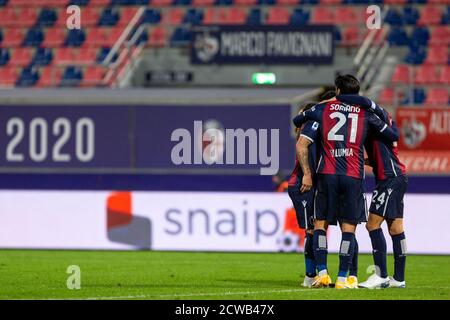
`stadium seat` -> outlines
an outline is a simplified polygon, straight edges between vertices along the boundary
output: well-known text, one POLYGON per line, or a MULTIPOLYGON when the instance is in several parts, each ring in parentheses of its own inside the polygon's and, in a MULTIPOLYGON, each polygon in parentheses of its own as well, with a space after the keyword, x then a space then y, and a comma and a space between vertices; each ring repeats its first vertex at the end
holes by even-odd
POLYGON ((39 77, 37 70, 37 68, 33 67, 23 68, 22 72, 18 78, 16 82, 16 86, 19 87, 26 87, 33 86, 37 81, 39 77))
POLYGON ((87 47, 83 47, 85 48, 80 48, 80 52, 79 50, 77 57, 76 55, 75 63, 80 64, 93 64, 96 60, 98 51, 97 48, 87 47))
POLYGON ((444 84, 450 85, 450 65, 447 65, 442 68, 439 79, 439 83, 444 84))
POLYGON ((161 27, 155 27, 150 31, 149 38, 148 42, 151 47, 163 47, 167 45, 167 40, 166 29, 161 27))
MULTIPOLYGON (((279 5, 293 6, 297 6, 301 1, 302 0, 276 0, 276 4, 279 5)), ((235 0, 235 4, 236 2, 236 0, 235 0)), ((341 0, 337 0, 339 1, 341 0)))
MULTIPOLYGON (((52 9, 46 8, 45 8, 40 11, 37 21, 37 25, 41 26, 42 27, 49 27, 54 25, 56 21, 57 17, 56 11, 52 9)), ((84 17, 83 17, 84 19, 86 18, 84 17)))
POLYGON ((226 23, 224 24, 239 25, 244 25, 246 21, 247 17, 247 13, 245 9, 238 7, 232 7, 228 9, 227 20, 222 22, 226 23))
POLYGON ((5 29, 3 33, 3 37, 2 44, 3 47, 8 47, 8 48, 20 46, 23 42, 24 34, 22 30, 18 28, 12 28, 10 29, 5 29))
POLYGON ((83 26, 92 27, 90 26, 95 26, 98 24, 100 15, 99 9, 95 7, 88 7, 82 9, 82 22, 83 26))
POLYGON ((384 17, 384 22, 389 24, 393 26, 400 26, 404 23, 402 14, 395 8, 390 8, 387 12, 385 18, 384 17))
POLYGON ((404 8, 403 9, 403 20, 405 24, 412 25, 416 25, 417 21, 419 17, 419 12, 417 8, 413 7, 406 7, 404 8))
POLYGON ((84 42, 86 37, 85 38, 85 33, 83 29, 72 29, 67 32, 66 38, 64 42, 65 46, 76 47, 77 47, 81 46, 84 42))
POLYGON ((17 11, 12 8, 4 8, 0 9, 0 26, 4 27, 5 26, 11 26, 15 25, 18 18, 18 16, 16 12, 17 11))
POLYGON ((40 44, 45 47, 57 47, 61 46, 64 42, 66 35, 65 30, 60 28, 61 27, 55 27, 51 29, 47 29, 43 42, 40 44))
POLYGON ((449 93, 447 88, 431 88, 427 93, 427 98, 426 96, 425 104, 432 105, 447 105, 449 102, 449 97, 450 99, 449 93))
POLYGON ((59 85, 61 78, 61 71, 60 69, 55 67, 47 66, 48 67, 41 68, 40 73, 39 79, 36 84, 37 87, 48 87, 55 86, 59 85))
POLYGON ((81 7, 83 6, 87 6, 90 2, 89 0, 69 0, 69 4, 72 5, 76 5, 81 7))
POLYGON ((387 41, 393 46, 403 46, 408 44, 409 43, 409 39, 406 32, 403 28, 396 27, 392 28, 387 37, 387 41))
POLYGON ((320 0, 319 3, 325 5, 337 5, 342 3, 342 0, 320 0))
POLYGON ((335 22, 334 12, 330 9, 325 7, 315 7, 317 8, 313 9, 312 14, 311 21, 316 24, 334 24, 335 22))
POLYGON ((0 66, 6 65, 9 61, 10 57, 9 50, 8 48, 0 48, 0 66))
POLYGON ((105 69, 103 67, 99 66, 90 66, 89 68, 88 66, 84 72, 84 76, 81 82, 81 86, 90 86, 99 85, 101 82, 103 78, 105 73, 105 69))
POLYGON ((100 26, 115 26, 118 22, 120 17, 118 8, 113 7, 112 8, 108 8, 104 9, 100 17, 98 24, 100 26))
POLYGON ((261 24, 261 10, 258 8, 252 8, 249 12, 247 19, 247 24, 251 26, 257 26, 261 24))
POLYGON ((442 12, 440 8, 436 6, 430 5, 428 5, 422 8, 420 17, 417 23, 419 25, 423 26, 434 25, 438 25, 441 21, 442 16, 442 12))
POLYGON ((432 65, 422 65, 417 68, 414 78, 414 83, 422 85, 423 84, 433 84, 438 82, 438 78, 435 67, 432 65))
POLYGON ((11 58, 9 64, 11 65, 24 67, 30 64, 32 57, 32 49, 30 48, 15 48, 12 53, 11 58))
POLYGON ((394 100, 395 90, 392 88, 384 88, 380 93, 379 99, 378 99, 381 104, 384 105, 390 105, 394 104, 394 100))
POLYGON ((160 10, 156 9, 149 9, 147 8, 143 15, 142 19, 142 23, 146 23, 155 24, 159 23, 161 20, 161 15, 160 10))
MULTIPOLYGON (((248 6, 252 6, 256 4, 257 2, 257 0, 234 0, 234 4, 237 5, 248 6)), ((201 1, 203 0, 199 0, 201 1)), ((207 1, 209 0, 205 0, 207 1)))
POLYGON ((45 66, 51 63, 51 62, 53 58, 53 54, 52 49, 46 48, 38 48, 34 56, 32 64, 34 65, 41 66, 45 66))
POLYGON ((408 0, 384 0, 384 4, 400 5, 402 5, 408 2, 408 0))
POLYGON ((426 51, 424 47, 420 47, 412 46, 407 54, 404 59, 404 63, 405 62, 409 64, 414 64, 414 65, 418 64, 422 64, 425 59, 426 55, 426 51))
MULTIPOLYGON (((215 2, 215 0, 193 0, 192 2, 192 6, 197 7, 213 6, 215 2)), ((250 0, 255 2, 257 1, 255 0, 250 0)), ((240 4, 236 2, 235 0, 235 4, 240 4)), ((246 0, 242 0, 240 1, 244 1, 246 0)))
POLYGON ((163 23, 166 24, 174 26, 178 26, 178 25, 182 24, 185 12, 184 13, 184 9, 180 8, 170 8, 172 9, 167 9, 166 13, 163 16, 163 23))
POLYGON ((431 45, 450 45, 450 26, 437 26, 435 27, 434 27, 431 33, 430 44, 431 45))
POLYGON ((87 33, 86 40, 84 46, 102 47, 107 46, 108 46, 109 43, 108 38, 108 34, 109 28, 105 27, 97 27, 95 28, 91 28, 87 33))
POLYGON ((448 46, 430 46, 428 49, 428 53, 425 60, 425 63, 434 64, 447 64, 449 61, 449 53, 448 46))
POLYGON ((83 77, 82 71, 81 68, 74 66, 68 66, 65 70, 61 79, 60 85, 63 86, 78 86, 83 77))
POLYGON ((182 27, 178 27, 173 33, 171 39, 171 45, 173 46, 182 45, 187 43, 190 41, 191 35, 190 30, 187 29, 182 27))
POLYGON ((199 9, 200 10, 198 10, 194 8, 190 8, 192 9, 188 9, 184 17, 183 21, 184 23, 188 23, 194 25, 200 25, 203 19, 203 11, 199 9))
POLYGON ((305 11, 306 10, 299 8, 295 8, 291 16, 290 24, 296 26, 305 25, 308 23, 309 19, 309 12, 305 11))
POLYGON ((345 46, 356 46, 360 41, 360 37, 359 35, 360 29, 357 27, 350 26, 350 27, 345 28, 342 34, 342 44, 345 46))
POLYGON ((269 8, 265 24, 272 25, 285 25, 289 23, 290 19, 290 11, 287 9, 283 7, 272 7, 274 8, 269 8))
POLYGON ((138 10, 137 8, 131 7, 126 7, 121 10, 119 22, 118 23, 123 26, 127 26, 136 14, 138 10))
MULTIPOLYGON (((110 51, 110 48, 108 47, 104 47, 99 50, 96 60, 99 64, 103 62, 108 55, 110 51)), ((111 60, 111 62, 115 62, 116 61, 118 57, 118 53, 116 52, 113 56, 111 60)))
POLYGON ((17 68, 9 66, 5 66, 0 68, 0 86, 14 86, 17 80, 18 75, 17 68))
POLYGON ((22 46, 33 46, 35 47, 40 45, 43 40, 43 33, 41 29, 39 28, 30 28, 25 36, 22 46))
MULTIPOLYGON (((89 0, 89 5, 91 6, 95 6, 104 7, 110 4, 111 2, 111 0, 89 0)), ((152 5, 153 3, 156 0, 152 0, 152 5)))
POLYGON ((174 0, 151 0, 151 6, 157 6, 170 7, 173 1, 174 0))
POLYGON ((408 84, 412 78, 412 71, 410 74, 410 69, 408 65, 402 64, 398 65, 397 65, 393 73, 391 80, 394 84, 408 84))
POLYGON ((349 24, 353 25, 358 24, 361 22, 364 17, 364 16, 361 12, 357 12, 354 8, 350 7, 337 7, 335 13, 335 18, 339 20, 340 24, 349 24))
POLYGON ((29 28, 35 24, 37 20, 37 12, 35 8, 22 8, 20 12, 18 14, 18 19, 15 24, 17 26, 29 28))
POLYGON ((54 57, 54 63, 58 65, 66 65, 72 63, 73 63, 75 57, 73 48, 59 48, 58 50, 57 48, 54 57))
POLYGON ((413 31, 410 38, 412 44, 420 46, 426 46, 430 38, 428 28, 424 27, 416 27, 413 31))

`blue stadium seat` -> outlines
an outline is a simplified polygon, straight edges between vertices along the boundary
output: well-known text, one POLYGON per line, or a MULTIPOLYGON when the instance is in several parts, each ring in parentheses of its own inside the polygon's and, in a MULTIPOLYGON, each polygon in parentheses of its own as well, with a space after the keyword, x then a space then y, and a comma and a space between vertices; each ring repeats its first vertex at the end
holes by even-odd
POLYGON ((82 45, 85 40, 85 32, 81 29, 74 29, 68 31, 65 41, 65 46, 78 47, 82 45))
POLYGON ((5 6, 8 2, 8 0, 0 0, 0 7, 1 7, 5 6))
POLYGON ((44 66, 49 65, 53 58, 53 53, 51 49, 49 48, 38 48, 33 59, 32 64, 35 65, 40 66, 44 66))
POLYGON ((71 0, 69 4, 70 5, 86 6, 89 2, 89 0, 71 0))
POLYGON ((182 45, 186 44, 190 41, 191 37, 191 33, 190 30, 187 29, 182 27, 178 27, 173 33, 170 42, 172 46, 182 45))
POLYGON ((411 35, 411 44, 418 46, 426 46, 430 37, 429 33, 428 28, 424 27, 416 27, 413 31, 411 35))
POLYGON ((16 86, 23 87, 27 87, 32 86, 36 83, 39 78, 39 74, 38 73, 37 68, 33 67, 23 68, 22 72, 17 80, 16 85, 16 86))
POLYGON ((300 3, 305 4, 318 4, 319 2, 319 0, 304 0, 300 3))
POLYGON ((149 9, 147 8, 143 15, 142 19, 142 23, 156 24, 160 22, 161 18, 161 15, 160 10, 154 9, 149 9))
POLYGON ((65 71, 62 77, 61 82, 61 86, 77 86, 81 80, 83 78, 81 69, 78 67, 72 66, 68 66, 65 71))
POLYGON ((404 60, 405 63, 416 65, 418 64, 422 64, 425 59, 426 55, 426 49, 423 47, 418 47, 413 45, 409 47, 409 51, 405 57, 404 60))
MULTIPOLYGON (((110 51, 110 48, 106 47, 102 47, 104 48, 101 48, 97 56, 97 60, 96 58, 97 63, 102 63, 103 61, 106 57, 110 51)), ((111 62, 115 62, 116 61, 118 57, 118 53, 116 53, 113 57, 111 62)))
POLYGON ((411 4, 425 4, 429 1, 427 0, 408 0, 408 3, 411 4))
POLYGON ((55 10, 47 8, 43 8, 45 9, 42 9, 38 17, 37 21, 37 25, 45 27, 52 26, 53 26, 55 22, 57 19, 57 15, 55 10))
POLYGON ((261 10, 258 8, 252 8, 249 13, 247 19, 247 24, 250 25, 256 26, 261 24, 261 10))
POLYGON ((191 0, 174 0, 172 4, 172 5, 187 6, 191 4, 191 0))
POLYGON ((416 23, 419 17, 419 12, 417 8, 413 7, 406 7, 404 8, 403 9, 403 19, 405 24, 412 25, 416 25, 416 23))
POLYGON ((342 41, 342 37, 339 27, 335 26, 334 29, 334 40, 336 44, 338 44, 342 41))
POLYGON ((0 31, 0 44, 3 39, 3 32, 1 28, 0 31))
POLYGON ((233 5, 234 0, 216 0, 215 3, 215 5, 220 6, 228 6, 233 5))
POLYGON ((291 17, 290 24, 293 25, 304 25, 308 24, 309 19, 310 15, 308 11, 304 11, 304 10, 300 8, 301 9, 294 9, 292 14, 291 17))
POLYGON ((134 5, 147 5, 149 4, 149 0, 112 0, 111 5, 134 5))
POLYGON ((397 46, 403 46, 408 44, 409 43, 409 39, 405 30, 401 28, 393 28, 388 35, 387 39, 390 45, 397 46))
POLYGON ((10 58, 9 50, 6 48, 0 48, 0 66, 2 66, 8 63, 10 58))
POLYGON ((403 25, 404 21, 403 22, 403 17, 397 9, 391 8, 390 8, 386 14, 386 15, 383 22, 388 23, 394 26, 399 26, 403 25))
MULTIPOLYGON (((275 0, 258 0, 258 2, 257 3, 261 5, 273 5, 275 4, 275 0)), ((305 3, 304 1, 303 3, 305 3)))
POLYGON ((444 13, 442 17, 441 23, 444 25, 446 25, 450 24, 450 7, 447 7, 447 11, 445 12, 444 13))
POLYGON ((189 23, 193 25, 198 25, 202 23, 203 17, 203 10, 189 9, 186 13, 183 20, 184 23, 189 23))
POLYGON ((106 8, 102 13, 98 23, 99 26, 115 26, 117 23, 120 17, 119 16, 119 10, 116 8, 106 8))
POLYGON ((43 33, 41 29, 39 28, 30 28, 27 33, 23 41, 23 46, 39 46, 40 44, 43 40, 43 33))

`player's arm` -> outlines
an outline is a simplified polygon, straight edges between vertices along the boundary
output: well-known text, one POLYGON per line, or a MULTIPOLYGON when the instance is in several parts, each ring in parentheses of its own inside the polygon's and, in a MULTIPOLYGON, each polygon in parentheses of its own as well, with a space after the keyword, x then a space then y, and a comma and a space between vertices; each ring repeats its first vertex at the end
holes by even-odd
POLYGON ((306 111, 299 113, 293 120, 293 122, 296 127, 300 127, 305 123, 310 120, 316 121, 320 121, 320 116, 319 112, 318 105, 317 105, 306 111))
POLYGON ((302 129, 296 146, 298 159, 303 172, 302 185, 299 192, 303 193, 308 191, 313 187, 312 174, 309 159, 309 152, 308 147, 313 143, 317 136, 317 131, 319 126, 318 122, 308 121, 302 129))
POLYGON ((370 99, 366 97, 355 94, 342 94, 336 96, 336 99, 344 103, 358 105, 365 109, 367 109, 375 113, 377 116, 386 121, 387 119, 387 115, 384 109, 378 105, 373 101, 370 99))
POLYGON ((368 113, 368 122, 370 127, 381 136, 387 140, 391 141, 392 142, 398 141, 399 137, 399 132, 397 126, 396 126, 394 121, 392 121, 392 126, 390 126, 385 122, 380 119, 377 115, 370 113, 368 113))

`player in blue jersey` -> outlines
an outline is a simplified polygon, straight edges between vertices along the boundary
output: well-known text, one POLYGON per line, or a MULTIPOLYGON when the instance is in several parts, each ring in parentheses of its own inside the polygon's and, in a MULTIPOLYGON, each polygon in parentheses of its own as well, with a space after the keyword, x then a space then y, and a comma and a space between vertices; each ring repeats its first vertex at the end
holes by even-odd
MULTIPOLYGON (((402 288, 406 287, 405 279, 406 251, 406 241, 403 224, 403 217, 404 205, 403 200, 407 185, 406 169, 403 163, 399 160, 397 145, 376 135, 372 135, 366 140, 365 146, 370 166, 372 166, 376 182, 376 186, 372 198, 368 222, 366 226, 372 242, 374 262, 376 266, 376 273, 369 277, 367 281, 361 283, 360 287, 370 289, 392 287, 402 288), (394 254, 394 277, 388 277, 386 262, 387 247, 386 242, 381 226, 383 221, 387 222, 389 233, 392 239, 394 254)), ((356 104, 370 109, 383 120, 395 128, 395 123, 388 112, 369 99, 358 95, 341 95, 336 97, 341 101, 351 104, 356 104)))
MULTIPOLYGON (((356 225, 361 220, 361 212, 358 208, 363 196, 364 158, 364 144, 370 129, 392 141, 396 141, 399 133, 389 126, 373 113, 357 106, 346 105, 335 99, 334 100, 319 104, 295 117, 293 121, 297 127, 308 121, 315 121, 319 123, 319 134, 321 142, 319 149, 320 158, 317 169, 318 177, 314 211, 315 221, 313 243, 316 262, 319 273, 318 278, 314 283, 315 287, 329 286, 331 282, 327 268, 327 250, 326 227, 330 223, 338 219, 342 232, 342 236, 339 257, 339 270, 336 288, 341 289, 351 288, 347 280, 350 263, 353 257, 356 225)), ((336 77, 335 83, 337 94, 357 94, 359 90, 359 83, 357 79, 350 75, 336 77)))

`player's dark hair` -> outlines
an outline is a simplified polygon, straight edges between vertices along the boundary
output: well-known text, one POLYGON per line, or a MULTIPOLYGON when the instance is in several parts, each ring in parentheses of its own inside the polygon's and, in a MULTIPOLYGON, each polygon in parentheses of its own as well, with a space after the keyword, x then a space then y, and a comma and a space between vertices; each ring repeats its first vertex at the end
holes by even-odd
POLYGON ((358 94, 360 89, 360 85, 358 79, 352 75, 348 74, 344 75, 338 75, 335 79, 335 84, 336 88, 340 90, 340 94, 358 94))
POLYGON ((336 93, 335 92, 330 90, 331 91, 328 91, 324 93, 320 96, 320 101, 327 100, 334 98, 336 95, 336 93))
POLYGON ((310 109, 318 103, 315 102, 307 102, 300 106, 298 113, 306 111, 310 109))

